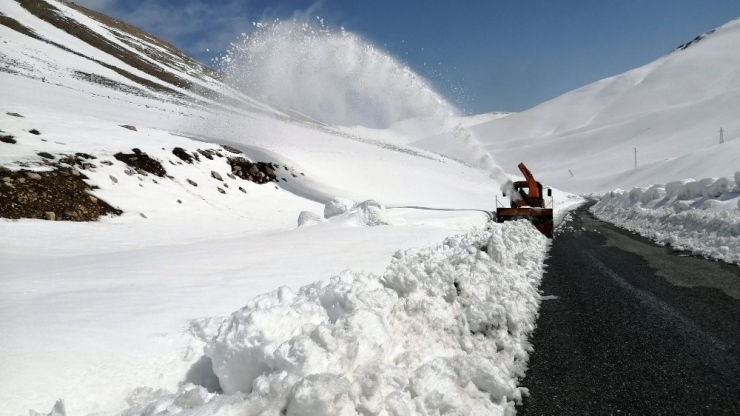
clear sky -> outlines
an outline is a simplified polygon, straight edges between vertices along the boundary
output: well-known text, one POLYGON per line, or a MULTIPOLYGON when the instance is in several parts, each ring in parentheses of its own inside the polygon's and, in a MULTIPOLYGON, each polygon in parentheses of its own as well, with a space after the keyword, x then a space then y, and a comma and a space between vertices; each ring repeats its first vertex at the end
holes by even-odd
POLYGON ((524 0, 490 1, 376 0, 273 1, 257 0, 75 0, 80 4, 128 22, 170 42, 205 63, 220 55, 239 34, 251 30, 253 21, 286 19, 296 15, 319 15, 332 27, 342 27, 361 35, 431 80, 440 92, 466 112, 473 114, 495 111, 521 111, 588 83, 649 63, 700 34, 740 17, 740 0, 524 0))

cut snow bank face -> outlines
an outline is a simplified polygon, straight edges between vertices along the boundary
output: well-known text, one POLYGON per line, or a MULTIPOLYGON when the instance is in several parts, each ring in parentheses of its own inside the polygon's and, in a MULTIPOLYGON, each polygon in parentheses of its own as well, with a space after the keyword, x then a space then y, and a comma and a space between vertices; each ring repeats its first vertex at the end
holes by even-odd
POLYGON ((294 292, 284 287, 253 299, 215 328, 214 319, 192 321, 192 331, 203 339, 224 395, 209 394, 204 388, 186 384, 176 393, 141 389, 129 399, 127 415, 150 414, 154 408, 162 415, 186 412, 215 414, 276 414, 301 415, 374 414, 407 415, 455 411, 460 414, 503 414, 512 410, 514 402, 522 399, 517 379, 523 376, 530 348, 527 338, 533 329, 539 301, 537 288, 542 276, 547 240, 528 223, 519 221, 491 225, 489 230, 448 238, 441 244, 431 247, 397 252, 382 277, 346 271, 328 281, 319 281, 294 292))
POLYGON ((655 185, 649 188, 635 188, 629 191, 616 191, 605 194, 598 203, 590 209, 596 217, 652 239, 661 244, 668 244, 679 250, 687 250, 695 254, 732 263, 740 263, 740 188, 736 181, 740 176, 740 171, 733 178, 706 178, 698 181, 690 180, 675 181, 664 185, 655 185))

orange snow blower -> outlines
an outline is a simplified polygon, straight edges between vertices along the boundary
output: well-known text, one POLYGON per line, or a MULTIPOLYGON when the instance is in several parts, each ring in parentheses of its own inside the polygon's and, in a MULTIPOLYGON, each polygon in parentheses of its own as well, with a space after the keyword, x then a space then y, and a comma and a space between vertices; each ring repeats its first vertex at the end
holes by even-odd
MULTIPOLYGON (((542 193, 543 189, 542 184, 536 180, 532 174, 522 162, 518 166, 526 181, 509 182, 508 189, 502 189, 504 196, 509 196, 510 202, 510 208, 497 207, 496 212, 496 222, 501 223, 505 221, 521 219, 527 219, 541 232, 548 238, 553 238, 553 208, 546 208, 545 200, 542 193)), ((547 192, 548 197, 552 197, 552 191, 548 187, 547 192)))

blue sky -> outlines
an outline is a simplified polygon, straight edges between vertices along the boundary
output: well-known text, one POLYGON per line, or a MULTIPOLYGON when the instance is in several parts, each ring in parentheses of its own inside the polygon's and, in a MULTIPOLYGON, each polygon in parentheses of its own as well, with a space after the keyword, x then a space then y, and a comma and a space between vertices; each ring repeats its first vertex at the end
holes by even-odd
POLYGON ((166 40, 206 63, 223 52, 240 33, 251 31, 253 21, 284 19, 297 15, 319 15, 332 27, 344 26, 348 30, 362 35, 431 80, 439 91, 466 112, 474 114, 492 111, 521 111, 588 83, 649 63, 692 38, 740 16, 740 0, 528 0, 486 1, 378 0, 358 1, 171 0, 75 0, 80 4, 119 18, 166 40))

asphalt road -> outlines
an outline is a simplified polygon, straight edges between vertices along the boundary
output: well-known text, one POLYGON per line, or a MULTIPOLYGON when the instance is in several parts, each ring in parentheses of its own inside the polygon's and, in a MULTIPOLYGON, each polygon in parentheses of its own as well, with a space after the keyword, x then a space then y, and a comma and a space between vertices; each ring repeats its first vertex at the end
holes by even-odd
POLYGON ((554 239, 546 272, 540 290, 545 296, 535 330, 530 340, 534 347, 526 377, 521 382, 531 393, 517 409, 520 415, 740 415, 740 267, 695 257, 656 245, 645 239, 595 219, 585 206, 575 211, 554 239))

